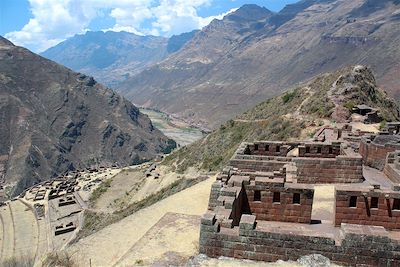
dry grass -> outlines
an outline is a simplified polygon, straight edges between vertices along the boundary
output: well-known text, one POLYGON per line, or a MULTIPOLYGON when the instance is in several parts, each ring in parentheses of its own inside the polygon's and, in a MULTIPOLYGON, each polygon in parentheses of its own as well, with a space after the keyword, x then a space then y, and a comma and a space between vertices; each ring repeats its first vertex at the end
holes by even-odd
POLYGON ((69 254, 65 252, 55 252, 47 255, 46 259, 43 262, 43 267, 51 267, 55 266, 60 267, 76 267, 78 266, 72 258, 73 257, 69 254))
POLYGON ((140 201, 133 203, 122 209, 116 211, 112 213, 106 213, 90 211, 85 211, 84 220, 84 224, 82 228, 79 232, 74 242, 78 241, 78 240, 96 232, 102 229, 111 224, 115 223, 132 214, 142 209, 152 205, 172 195, 190 187, 208 178, 207 176, 194 179, 190 179, 182 178, 174 182, 168 186, 155 193, 150 195, 144 199, 140 201))
POLYGON ((19 256, 14 256, 14 257, 6 259, 0 262, 0 266, 5 267, 32 267, 34 264, 34 259, 29 257, 19 256))

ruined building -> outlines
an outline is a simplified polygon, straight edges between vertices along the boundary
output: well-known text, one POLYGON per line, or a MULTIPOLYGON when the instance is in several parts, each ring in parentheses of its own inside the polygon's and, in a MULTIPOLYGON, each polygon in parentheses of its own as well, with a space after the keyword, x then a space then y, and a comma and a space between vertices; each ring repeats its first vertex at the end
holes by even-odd
POLYGON ((209 210, 201 219, 200 252, 212 257, 223 256, 262 261, 295 260, 302 256, 313 254, 321 254, 338 264, 356 266, 400 266, 400 152, 398 130, 398 124, 389 124, 387 130, 377 135, 359 131, 353 131, 350 125, 345 125, 341 128, 324 128, 317 132, 313 142, 265 142, 243 143, 232 158, 229 165, 213 184, 209 201, 209 210), (334 193, 326 213, 314 212, 313 206, 316 192, 322 183, 334 186, 334 193))

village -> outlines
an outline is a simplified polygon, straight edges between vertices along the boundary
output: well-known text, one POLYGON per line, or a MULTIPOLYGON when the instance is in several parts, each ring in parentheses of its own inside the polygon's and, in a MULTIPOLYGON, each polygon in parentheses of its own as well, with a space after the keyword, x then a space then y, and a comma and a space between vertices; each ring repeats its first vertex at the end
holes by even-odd
POLYGON ((48 181, 43 182, 27 189, 17 197, 11 200, 4 202, 0 208, 0 216, 2 225, 0 234, 2 235, 0 252, 1 258, 5 258, 20 257, 28 259, 33 263, 38 262, 48 253, 54 251, 61 251, 75 238, 83 223, 83 212, 89 207, 87 205, 90 195, 102 182, 118 173, 121 169, 101 167, 97 169, 93 168, 72 172, 64 176, 48 181))

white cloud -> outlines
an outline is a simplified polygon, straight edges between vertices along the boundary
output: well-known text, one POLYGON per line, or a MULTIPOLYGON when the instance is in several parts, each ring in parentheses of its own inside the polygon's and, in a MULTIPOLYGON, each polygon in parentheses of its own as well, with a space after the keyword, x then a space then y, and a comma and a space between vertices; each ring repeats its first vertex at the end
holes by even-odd
POLYGON ((214 18, 221 19, 224 15, 235 10, 232 10, 222 15, 203 18, 197 14, 198 8, 210 5, 213 0, 160 0, 158 1, 152 0, 41 0, 29 0, 33 17, 21 30, 8 33, 4 36, 18 45, 26 46, 36 52, 40 52, 76 34, 84 33, 93 19, 97 17, 109 16, 115 19, 115 26, 105 30, 123 31, 127 31, 142 35, 147 34, 168 36, 204 27, 214 18), (104 10, 110 11, 109 14, 104 14, 104 10))

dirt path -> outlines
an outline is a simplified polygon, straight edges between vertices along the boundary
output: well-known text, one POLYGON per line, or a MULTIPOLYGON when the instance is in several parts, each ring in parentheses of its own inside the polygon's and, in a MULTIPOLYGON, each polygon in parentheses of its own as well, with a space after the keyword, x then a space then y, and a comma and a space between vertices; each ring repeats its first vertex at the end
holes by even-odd
POLYGON ((335 203, 335 186, 329 185, 318 185, 314 187, 314 196, 312 214, 312 220, 321 220, 323 223, 332 224, 334 223, 335 209, 334 211, 335 203))
POLYGON ((144 265, 173 266, 179 266, 184 264, 192 256, 198 254, 198 243, 200 232, 199 226, 201 216, 172 213, 167 213, 133 246, 129 249, 125 255, 119 260, 115 266, 121 267, 130 266, 135 263, 141 263, 144 265))
POLYGON ((7 206, 3 206, 1 209, 1 215, 3 226, 3 238, 2 255, 2 259, 4 259, 11 258, 14 254, 14 247, 15 243, 14 232, 14 226, 11 211, 8 205, 7 206))
POLYGON ((235 122, 248 123, 252 123, 263 122, 267 122, 271 120, 267 119, 260 119, 252 120, 238 119, 234 119, 235 122))
POLYGON ((14 220, 14 233, 15 243, 14 256, 16 256, 34 260, 35 259, 38 246, 39 231, 35 216, 31 210, 20 201, 18 200, 10 203, 14 220))
POLYGON ((332 114, 331 115, 332 121, 336 122, 337 123, 343 123, 347 122, 347 119, 346 119, 349 114, 347 108, 343 106, 344 98, 345 97, 342 92, 337 92, 337 87, 336 82, 338 81, 335 81, 332 85, 330 89, 328 90, 327 95, 328 99, 334 104, 334 110, 332 114))
POLYGON ((92 235, 81 240, 69 249, 81 266, 87 266, 90 258, 93 266, 110 266, 118 262, 120 258, 154 226, 166 213, 170 212, 201 216, 207 209, 208 201, 211 185, 215 181, 215 177, 211 177, 205 181, 201 182, 194 186, 169 197, 147 208, 143 209, 116 223, 107 227, 92 235))

